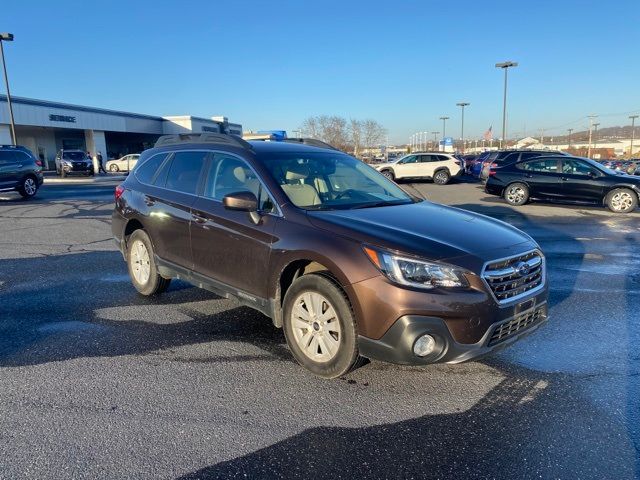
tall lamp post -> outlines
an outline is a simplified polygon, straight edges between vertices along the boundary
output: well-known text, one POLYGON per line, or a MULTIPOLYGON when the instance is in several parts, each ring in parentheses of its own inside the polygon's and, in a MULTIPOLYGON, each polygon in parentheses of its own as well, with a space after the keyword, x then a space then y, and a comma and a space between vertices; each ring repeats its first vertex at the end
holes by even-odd
POLYGON ((589 115, 589 132, 588 143, 588 147, 587 158, 591 158, 592 143, 592 139, 593 121, 598 116, 596 115, 589 115))
POLYGON ((10 90, 3 48, 2 41, 14 41, 14 35, 10 33, 0 33, 0 57, 2 62, 6 87, 8 108, 9 109, 10 123, 11 132, 13 145, 17 145, 15 129, 14 117, 12 107, 11 99, 10 90))
POLYGON ((502 134, 502 138, 506 145, 507 113, 507 78, 508 80, 507 73, 509 68, 518 66, 518 62, 506 61, 507 62, 496 63, 495 66, 496 68, 500 68, 504 70, 504 83, 503 106, 503 111, 502 134))
POLYGON ((568 149, 572 148, 571 147, 572 138, 571 136, 574 129, 570 128, 568 130, 567 128, 568 134, 568 149))
POLYGON ((631 119, 631 141, 629 155, 629 159, 633 158, 633 146, 635 137, 634 133, 635 127, 635 119, 639 117, 639 115, 632 115, 628 117, 631 119))
POLYGON ((594 133, 593 144, 593 148, 596 149, 597 147, 597 137, 598 125, 599 127, 600 123, 595 123, 593 124, 594 128, 594 133))
POLYGON ((434 131, 430 132, 434 135, 434 151, 436 151, 437 139, 437 135, 441 132, 434 131))
POLYGON ((470 103, 466 102, 460 102, 455 105, 462 107, 461 108, 461 129, 462 151, 463 155, 465 150, 464 133, 464 111, 465 107, 470 105, 470 103))
MULTIPOLYGON (((443 151, 445 150, 444 139, 446 135, 446 120, 447 120, 451 117, 445 116, 443 116, 439 118, 443 121, 443 129, 442 133, 443 139, 443 151)), ((439 149, 438 150, 439 152, 439 149)))

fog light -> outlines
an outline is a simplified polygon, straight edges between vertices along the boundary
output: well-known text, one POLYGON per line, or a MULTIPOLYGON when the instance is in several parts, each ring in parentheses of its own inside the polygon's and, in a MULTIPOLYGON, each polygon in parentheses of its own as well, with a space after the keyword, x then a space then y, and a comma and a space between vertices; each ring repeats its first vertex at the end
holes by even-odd
POLYGON ((430 335, 426 334, 418 338, 414 344, 413 349, 415 355, 422 357, 426 356, 432 353, 436 348, 436 342, 434 338, 430 335))

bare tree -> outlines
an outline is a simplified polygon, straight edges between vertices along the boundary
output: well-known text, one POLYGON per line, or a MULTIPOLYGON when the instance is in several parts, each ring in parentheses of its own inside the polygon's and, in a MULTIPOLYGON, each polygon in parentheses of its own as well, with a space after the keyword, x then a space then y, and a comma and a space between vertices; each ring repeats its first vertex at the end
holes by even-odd
POLYGON ((321 140, 343 150, 348 150, 350 145, 349 138, 349 132, 347 126, 347 122, 343 117, 335 116, 320 115, 322 116, 310 117, 305 120, 302 125, 302 129, 307 136, 321 140))
POLYGON ((362 122, 356 119, 350 119, 349 126, 349 130, 350 138, 353 149, 353 153, 355 157, 359 157, 362 145, 362 122))
POLYGON ((362 128, 362 138, 365 148, 370 149, 374 148, 382 144, 384 140, 386 133, 386 129, 380 124, 376 120, 368 119, 361 122, 362 128))

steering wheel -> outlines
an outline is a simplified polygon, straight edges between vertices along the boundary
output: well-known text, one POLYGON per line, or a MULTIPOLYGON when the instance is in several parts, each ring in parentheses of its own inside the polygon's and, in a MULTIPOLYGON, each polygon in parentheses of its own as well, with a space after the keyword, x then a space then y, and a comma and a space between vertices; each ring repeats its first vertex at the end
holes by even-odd
POLYGON ((357 190, 353 189, 348 189, 344 191, 337 194, 334 198, 334 200, 338 200, 348 195, 348 193, 350 197, 354 192, 355 194, 359 194, 359 192, 357 190))

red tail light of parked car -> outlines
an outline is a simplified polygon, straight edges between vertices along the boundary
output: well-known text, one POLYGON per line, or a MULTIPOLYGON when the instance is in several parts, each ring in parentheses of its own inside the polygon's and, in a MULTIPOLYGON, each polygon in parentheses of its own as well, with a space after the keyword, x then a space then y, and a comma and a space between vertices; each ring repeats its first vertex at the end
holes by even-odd
POLYGON ((116 186, 114 194, 116 202, 120 197, 121 197, 125 190, 125 188, 121 185, 117 185, 119 186, 116 186))

